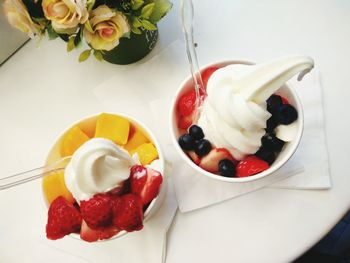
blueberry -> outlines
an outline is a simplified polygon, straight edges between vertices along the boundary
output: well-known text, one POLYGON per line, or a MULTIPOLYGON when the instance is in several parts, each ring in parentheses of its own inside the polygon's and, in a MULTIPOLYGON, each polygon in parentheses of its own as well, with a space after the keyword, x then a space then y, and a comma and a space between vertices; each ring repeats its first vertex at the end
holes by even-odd
POLYGON ((275 113, 282 104, 283 104, 282 99, 280 96, 276 95, 271 95, 267 100, 267 109, 271 114, 275 113))
POLYGON ((236 174, 235 166, 233 162, 232 161, 228 159, 223 159, 225 160, 221 160, 218 165, 220 175, 224 176, 225 177, 234 177, 236 174))
POLYGON ((292 105, 288 104, 283 104, 285 105, 280 106, 277 112, 275 117, 278 123, 286 125, 290 124, 295 121, 298 117, 298 113, 294 107, 292 105))
POLYGON ((185 134, 181 136, 180 137, 178 140, 180 147, 184 150, 189 150, 187 151, 193 150, 195 143, 194 139, 188 134, 185 134))
POLYGON ((261 140, 263 146, 271 151, 281 151, 281 150, 283 147, 285 142, 276 137, 275 134, 271 133, 268 133, 264 135, 261 140))
POLYGON ((275 128, 276 128, 278 124, 274 117, 272 116, 267 120, 266 125, 266 131, 269 132, 273 132, 275 128))
POLYGON ((212 147, 210 142, 209 141, 205 139, 200 139, 195 145, 195 146, 194 150, 197 155, 201 157, 207 154, 211 151, 212 147))
POLYGON ((204 134, 202 128, 200 128, 200 127, 196 125, 192 125, 189 129, 189 133, 195 141, 196 140, 200 140, 204 138, 204 134))
POLYGON ((275 160, 276 157, 274 152, 267 148, 263 147, 261 147, 255 154, 257 157, 265 161, 271 165, 275 160))

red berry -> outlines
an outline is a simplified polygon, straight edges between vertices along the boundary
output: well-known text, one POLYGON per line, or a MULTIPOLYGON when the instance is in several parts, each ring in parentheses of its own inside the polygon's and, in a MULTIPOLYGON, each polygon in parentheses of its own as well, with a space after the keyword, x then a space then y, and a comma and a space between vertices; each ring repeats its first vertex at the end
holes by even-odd
POLYGON ((260 159, 255 156, 249 156, 247 157, 241 161, 240 161, 236 167, 236 175, 239 177, 245 177, 260 173, 261 172, 269 168, 269 164, 266 162, 260 159))
POLYGON ((80 234, 81 239, 82 239, 88 242, 94 242, 100 240, 108 239, 120 232, 120 229, 112 225, 112 226, 95 229, 90 228, 84 220, 82 222, 80 234))
POLYGON ((193 119, 193 113, 187 116, 180 116, 178 123, 178 127, 182 129, 186 129, 186 130, 192 125, 193 119))
POLYGON ((80 209, 82 217, 89 227, 93 229, 97 229, 101 227, 105 227, 111 225, 112 221, 112 208, 111 199, 110 195, 106 194, 96 194, 90 199, 86 201, 81 201, 80 205, 80 209))
POLYGON ((63 197, 59 196, 52 202, 49 208, 48 213, 48 221, 46 226, 46 230, 47 238, 54 240, 59 239, 67 235, 72 233, 79 232, 82 222, 82 218, 78 210, 63 197))
POLYGON ((185 116, 186 116, 190 115, 193 111, 195 107, 196 95, 195 90, 192 90, 187 93, 181 96, 179 100, 177 105, 177 109, 180 115, 185 116))
POLYGON ((285 97, 281 96, 280 95, 282 102, 282 104, 289 104, 289 102, 285 97))
POLYGON ((219 162, 222 160, 226 159, 230 160, 235 163, 236 163, 236 161, 228 151, 226 148, 213 148, 207 155, 202 158, 199 164, 200 167, 205 170, 212 173, 218 173, 219 169, 219 162))
POLYGON ((207 88, 207 84, 210 77, 217 69, 220 69, 217 67, 210 67, 208 68, 207 68, 202 72, 201 77, 202 75, 203 84, 205 89, 207 88))
POLYGON ((130 180, 131 188, 131 192, 141 197, 143 205, 150 203, 158 194, 163 180, 162 176, 159 172, 154 170, 150 168, 145 168, 141 166, 135 166, 131 169, 130 180))
POLYGON ((137 195, 133 194, 127 194, 122 196, 114 198, 113 203, 113 225, 121 230, 125 230, 129 232, 141 230, 143 227, 143 213, 142 209, 143 207, 141 198, 137 195))

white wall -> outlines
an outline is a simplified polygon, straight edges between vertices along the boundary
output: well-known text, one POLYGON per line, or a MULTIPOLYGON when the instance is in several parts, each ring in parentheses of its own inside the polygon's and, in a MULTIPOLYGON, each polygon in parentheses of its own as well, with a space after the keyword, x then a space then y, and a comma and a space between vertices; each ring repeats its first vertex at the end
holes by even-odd
POLYGON ((28 39, 27 35, 16 29, 11 27, 7 21, 7 20, 3 13, 2 7, 1 5, 2 1, 0 1, 0 64, 14 52, 28 39))

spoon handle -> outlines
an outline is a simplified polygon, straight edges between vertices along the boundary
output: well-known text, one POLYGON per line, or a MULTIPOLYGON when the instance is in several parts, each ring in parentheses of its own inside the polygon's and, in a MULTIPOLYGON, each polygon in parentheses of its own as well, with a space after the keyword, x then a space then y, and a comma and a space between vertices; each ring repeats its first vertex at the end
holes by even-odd
POLYGON ((191 73, 195 88, 196 93, 195 114, 194 120, 197 120, 200 106, 202 102, 203 97, 206 93, 201 74, 198 64, 197 54, 196 53, 194 41, 193 27, 194 13, 194 9, 192 0, 181 0, 181 17, 182 27, 185 39, 186 51, 190 68, 191 73))
POLYGON ((0 178, 0 191, 34 180, 42 177, 52 173, 58 172, 64 170, 68 160, 72 157, 68 156, 70 157, 65 157, 52 164, 53 165, 45 166, 26 171, 16 174, 2 178, 0 178))

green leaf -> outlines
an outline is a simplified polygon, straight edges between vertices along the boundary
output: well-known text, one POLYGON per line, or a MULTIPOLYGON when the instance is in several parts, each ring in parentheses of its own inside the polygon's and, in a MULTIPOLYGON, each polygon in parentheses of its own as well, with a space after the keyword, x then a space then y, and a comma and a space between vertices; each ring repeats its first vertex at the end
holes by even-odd
POLYGON ((142 33, 140 29, 138 28, 132 28, 131 31, 136 34, 141 34, 142 33))
POLYGON ((84 25, 88 32, 89 31, 90 33, 94 33, 94 31, 91 25, 89 20, 88 19, 84 25))
POLYGON ((52 40, 56 39, 58 36, 58 34, 53 30, 55 29, 53 29, 51 24, 50 23, 47 27, 47 31, 49 39, 52 40))
POLYGON ((153 12, 155 5, 155 3, 151 3, 146 5, 142 8, 141 12, 141 16, 142 18, 149 19, 150 16, 153 12))
POLYGON ((92 10, 95 3, 95 0, 87 0, 87 10, 90 11, 92 10))
POLYGON ((156 0, 154 1, 155 5, 154 10, 149 19, 151 22, 155 24, 167 14, 172 7, 173 4, 170 1, 166 0, 156 0))
POLYGON ((132 27, 138 28, 142 26, 142 23, 140 19, 136 17, 133 18, 132 27))
POLYGON ((86 60, 90 57, 91 53, 91 49, 89 49, 84 51, 80 54, 79 58, 79 62, 82 62, 86 60))
POLYGON ((94 50, 94 53, 93 53, 96 59, 100 61, 103 61, 103 56, 101 52, 97 50, 94 50))
POLYGON ((147 20, 142 20, 142 25, 145 29, 150 30, 156 30, 157 28, 156 26, 147 20))
POLYGON ((136 10, 140 8, 144 3, 144 0, 133 0, 131 1, 132 5, 132 10, 136 10))
POLYGON ((68 42, 67 45, 67 52, 68 52, 72 51, 75 47, 74 41, 74 37, 70 37, 68 42))
POLYGON ((74 45, 77 47, 81 47, 82 37, 83 32, 82 28, 79 28, 79 29, 74 39, 74 45))

